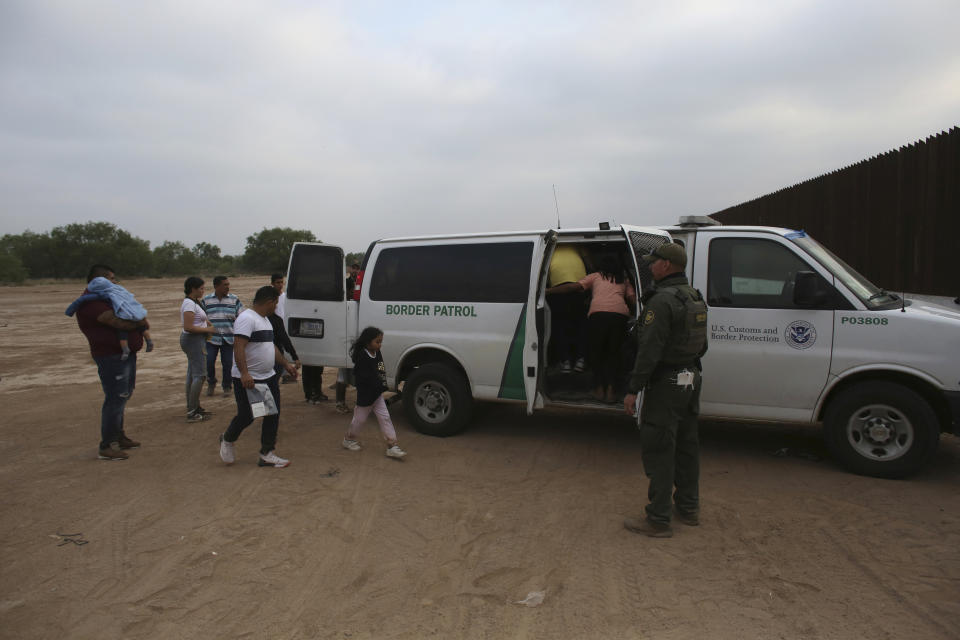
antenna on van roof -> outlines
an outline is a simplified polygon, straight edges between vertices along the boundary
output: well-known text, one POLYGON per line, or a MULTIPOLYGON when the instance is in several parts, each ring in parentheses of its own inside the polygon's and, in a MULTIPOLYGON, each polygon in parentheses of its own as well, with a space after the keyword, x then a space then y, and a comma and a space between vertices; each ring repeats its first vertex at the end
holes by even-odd
POLYGON ((556 186, 557 185, 553 184, 553 192, 555 201, 555 205, 557 214, 557 227, 558 231, 561 228, 560 223, 560 218, 558 202, 556 186))

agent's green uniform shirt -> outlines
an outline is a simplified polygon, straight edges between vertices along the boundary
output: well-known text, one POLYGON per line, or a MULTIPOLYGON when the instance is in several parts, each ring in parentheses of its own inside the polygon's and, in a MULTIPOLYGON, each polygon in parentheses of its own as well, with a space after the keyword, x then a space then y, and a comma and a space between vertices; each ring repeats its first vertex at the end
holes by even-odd
POLYGON ((657 370, 672 367, 691 366, 707 352, 706 336, 707 312, 701 294, 691 287, 683 273, 669 275, 658 282, 644 306, 640 321, 637 356, 628 386, 630 392, 635 393, 643 389, 657 370))

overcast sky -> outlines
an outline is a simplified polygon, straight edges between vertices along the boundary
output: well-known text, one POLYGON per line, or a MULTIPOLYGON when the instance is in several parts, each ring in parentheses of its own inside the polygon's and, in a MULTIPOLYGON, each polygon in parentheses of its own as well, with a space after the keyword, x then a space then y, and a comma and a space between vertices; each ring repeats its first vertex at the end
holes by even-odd
POLYGON ((602 220, 636 224, 673 223, 679 215, 708 214, 960 125, 960 4, 957 0, 861 1, 649 1, 455 2, 238 0, 200 1, 0 0, 0 233, 43 232, 74 221, 107 220, 149 241, 213 242, 229 254, 242 252, 246 236, 268 226, 310 229, 320 239, 356 252, 376 238, 400 235, 549 228, 557 225, 556 190, 562 227, 591 226, 602 220))

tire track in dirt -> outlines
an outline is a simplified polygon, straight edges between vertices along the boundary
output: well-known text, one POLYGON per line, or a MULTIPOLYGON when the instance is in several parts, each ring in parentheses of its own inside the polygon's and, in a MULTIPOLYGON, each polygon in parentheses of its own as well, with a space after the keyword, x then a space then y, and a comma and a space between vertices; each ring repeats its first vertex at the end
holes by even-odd
POLYGON ((906 597, 875 571, 864 562, 860 560, 844 541, 836 536, 826 527, 822 527, 818 533, 825 538, 833 545, 842 552, 847 561, 853 566, 879 590, 890 598, 898 606, 908 611, 916 617, 926 622, 931 630, 944 638, 956 638, 955 622, 943 621, 906 597))

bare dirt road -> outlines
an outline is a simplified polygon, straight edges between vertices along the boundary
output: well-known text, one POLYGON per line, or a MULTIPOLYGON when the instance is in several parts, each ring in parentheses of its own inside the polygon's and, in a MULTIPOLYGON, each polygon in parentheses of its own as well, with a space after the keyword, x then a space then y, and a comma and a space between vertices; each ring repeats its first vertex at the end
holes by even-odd
MULTIPOLYGON (((622 517, 640 513, 646 488, 636 435, 626 417, 554 410, 526 418, 514 405, 481 405, 470 431, 448 440, 422 436, 411 429, 398 405, 391 407, 408 459, 399 462, 385 458, 371 418, 360 453, 342 450, 338 442, 349 420, 329 405, 307 406, 297 385, 285 385, 278 452, 294 462, 283 470, 256 467, 257 424, 240 438, 237 464, 227 468, 218 458, 217 437, 234 413, 232 397, 203 398, 215 419, 201 424, 184 423, 183 379, 187 362, 177 343, 180 280, 125 281, 150 310, 158 350, 140 357, 137 389, 127 410, 128 433, 144 443, 126 462, 97 461, 98 417, 102 396, 85 340, 63 310, 83 287, 74 283, 0 289, 0 638, 677 638, 960 638, 960 441, 945 435, 931 469, 905 482, 850 476, 827 459, 815 429, 792 426, 702 423, 702 526, 676 525, 673 539, 653 540, 624 531, 622 517), (543 593, 540 605, 517 604, 536 591, 543 593)), ((261 279, 235 278, 233 291, 248 302, 261 279)))

